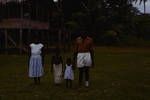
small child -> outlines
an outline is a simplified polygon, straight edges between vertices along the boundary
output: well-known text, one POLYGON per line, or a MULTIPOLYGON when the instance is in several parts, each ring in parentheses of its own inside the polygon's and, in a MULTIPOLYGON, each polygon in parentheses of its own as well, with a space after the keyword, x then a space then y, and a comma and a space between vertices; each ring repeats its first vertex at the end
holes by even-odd
POLYGON ((71 89, 72 85, 72 80, 74 80, 73 66, 71 60, 71 58, 67 58, 65 71, 64 74, 64 78, 66 81, 66 85, 67 89, 69 86, 71 89))
POLYGON ((61 84, 62 80, 63 70, 63 63, 62 56, 61 56, 59 51, 58 48, 56 48, 55 53, 55 54, 56 55, 52 56, 51 63, 51 72, 53 73, 54 79, 54 84, 57 85, 61 84))
POLYGON ((31 54, 29 64, 29 77, 34 79, 34 83, 36 84, 40 84, 40 77, 42 77, 44 72, 43 69, 44 60, 43 62, 44 58, 44 56, 42 50, 44 46, 43 44, 38 42, 37 38, 35 38, 33 43, 30 44, 31 52, 31 54))

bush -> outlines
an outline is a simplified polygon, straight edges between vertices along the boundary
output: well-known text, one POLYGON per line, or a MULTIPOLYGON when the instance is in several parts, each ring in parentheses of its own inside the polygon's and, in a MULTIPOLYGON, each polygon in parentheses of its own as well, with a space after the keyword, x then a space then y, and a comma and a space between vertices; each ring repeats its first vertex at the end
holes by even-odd
POLYGON ((118 37, 117 31, 116 33, 114 30, 109 30, 107 31, 106 31, 102 37, 103 37, 104 43, 104 44, 109 45, 114 45, 119 42, 118 37))

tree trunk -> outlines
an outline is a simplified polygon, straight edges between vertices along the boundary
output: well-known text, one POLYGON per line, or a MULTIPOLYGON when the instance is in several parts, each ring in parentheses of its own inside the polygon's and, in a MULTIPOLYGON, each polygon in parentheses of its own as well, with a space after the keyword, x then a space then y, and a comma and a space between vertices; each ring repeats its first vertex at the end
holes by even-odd
POLYGON ((146 1, 145 0, 143 1, 144 5, 144 15, 146 12, 146 1))

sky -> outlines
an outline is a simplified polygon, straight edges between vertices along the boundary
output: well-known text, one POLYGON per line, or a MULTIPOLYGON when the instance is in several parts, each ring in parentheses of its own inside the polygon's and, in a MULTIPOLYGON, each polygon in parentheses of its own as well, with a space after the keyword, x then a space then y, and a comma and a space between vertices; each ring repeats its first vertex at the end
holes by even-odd
MULTIPOLYGON (((133 6, 137 7, 141 12, 145 12, 144 11, 143 3, 139 5, 138 1, 135 5, 135 3, 133 3, 133 6)), ((146 5, 146 13, 150 13, 150 0, 147 0, 146 5)), ((0 0, 0 2, 13 1, 11 0, 0 0)), ((13 0, 16 1, 23 1, 21 0, 13 0)))

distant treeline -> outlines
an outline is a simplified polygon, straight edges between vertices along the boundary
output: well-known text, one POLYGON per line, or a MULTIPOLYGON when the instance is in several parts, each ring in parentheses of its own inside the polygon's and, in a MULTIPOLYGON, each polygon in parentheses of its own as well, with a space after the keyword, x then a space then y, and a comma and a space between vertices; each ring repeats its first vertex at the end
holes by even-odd
POLYGON ((26 1, 18 2, 13 1, 5 4, 0 3, 0 19, 7 18, 29 18, 33 20, 45 21, 49 21, 51 29, 49 30, 53 30, 53 28, 61 29, 65 29, 67 32, 71 33, 73 39, 76 36, 79 31, 84 30, 86 31, 93 37, 97 44, 105 44, 109 45, 116 44, 135 44, 140 41, 144 41, 149 40, 150 36, 150 15, 146 14, 141 14, 138 10, 137 8, 133 7, 132 3, 137 0, 59 0, 59 2, 55 3, 51 0, 24 0, 26 1))

